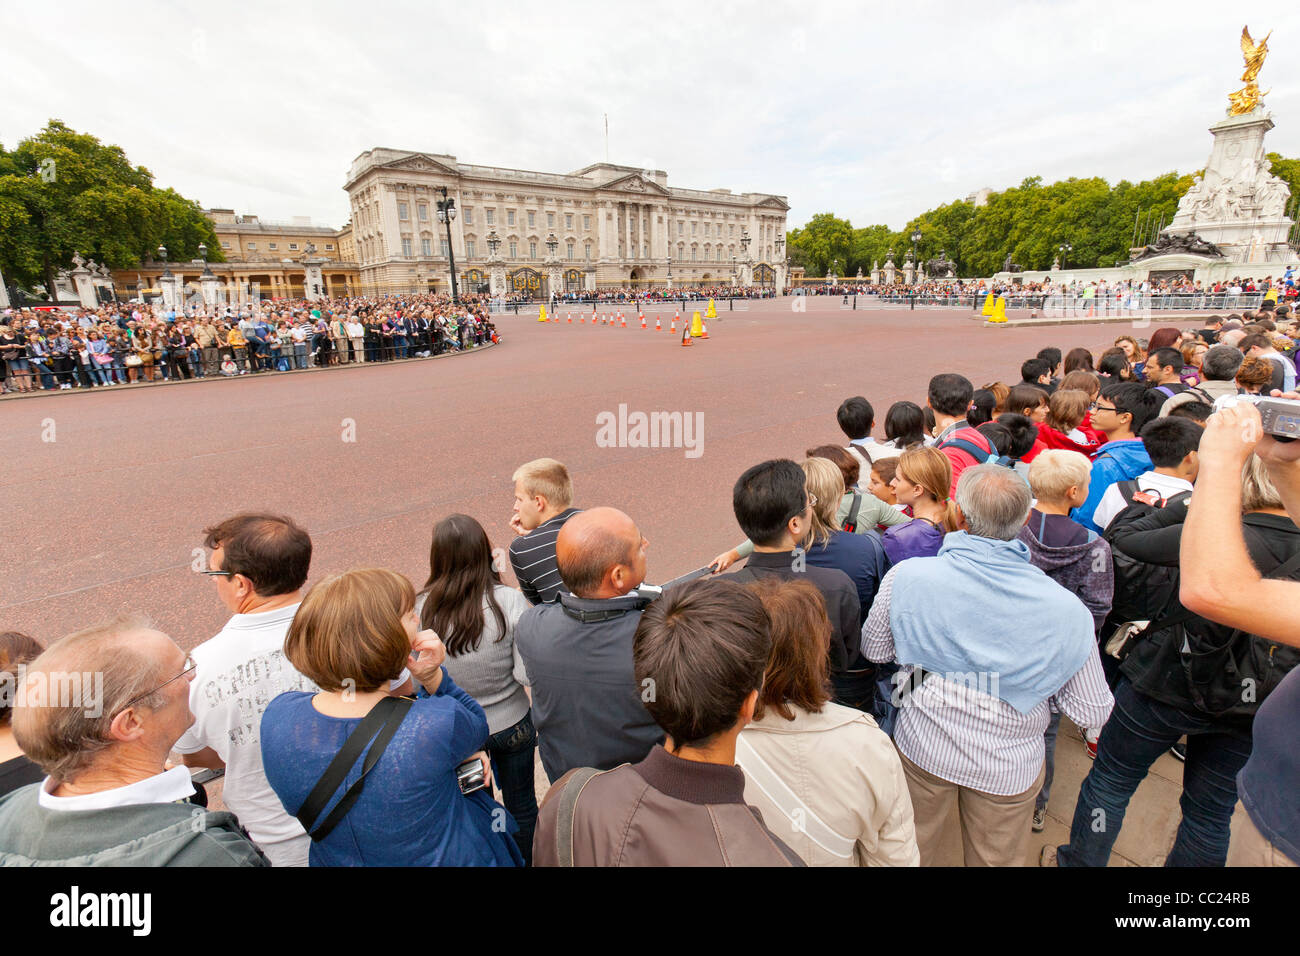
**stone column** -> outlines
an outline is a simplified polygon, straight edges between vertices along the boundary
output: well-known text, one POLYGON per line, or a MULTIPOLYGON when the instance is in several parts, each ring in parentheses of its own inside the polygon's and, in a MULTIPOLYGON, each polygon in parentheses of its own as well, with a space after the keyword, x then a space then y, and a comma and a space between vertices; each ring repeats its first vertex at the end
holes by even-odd
POLYGON ((605 261, 609 260, 609 226, 608 222, 609 206, 608 202, 602 201, 596 205, 597 227, 598 238, 597 245, 597 261, 605 261))
POLYGON ((212 308, 219 304, 221 291, 220 286, 220 279, 214 274, 207 272, 200 276, 201 293, 206 308, 212 308))
POLYGON ((85 260, 78 254, 74 254, 73 260, 74 268, 68 274, 72 281, 74 290, 80 305, 84 308, 93 309, 97 304, 91 273, 86 267, 85 260))
POLYGON ((162 294, 164 307, 168 309, 181 309, 183 305, 181 298, 180 279, 174 275, 165 275, 159 277, 158 284, 162 294))

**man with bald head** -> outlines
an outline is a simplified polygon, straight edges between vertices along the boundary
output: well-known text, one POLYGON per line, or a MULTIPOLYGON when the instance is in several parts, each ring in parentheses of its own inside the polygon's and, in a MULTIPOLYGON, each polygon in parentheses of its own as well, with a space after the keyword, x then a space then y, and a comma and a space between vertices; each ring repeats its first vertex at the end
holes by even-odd
POLYGON ((650 602, 636 592, 646 574, 646 541, 631 518, 615 508, 599 507, 571 515, 556 538, 556 557, 563 586, 557 601, 532 607, 516 624, 515 644, 527 673, 518 676, 532 687, 532 708, 543 766, 551 782, 577 766, 604 769, 641 761, 664 735, 642 703, 653 698, 654 687, 642 688, 634 678, 632 645, 642 611, 650 602))

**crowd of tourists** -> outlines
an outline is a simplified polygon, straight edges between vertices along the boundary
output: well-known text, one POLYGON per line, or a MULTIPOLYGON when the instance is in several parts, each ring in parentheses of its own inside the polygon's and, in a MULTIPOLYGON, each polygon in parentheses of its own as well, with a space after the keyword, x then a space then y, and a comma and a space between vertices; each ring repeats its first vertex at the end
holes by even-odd
POLYGON ((17 633, 0 634, 0 670, 11 692, 0 718, 0 865, 635 865, 910 866, 943 863, 942 846, 959 846, 965 865, 1106 866, 1136 789, 1162 754, 1183 759, 1181 817, 1168 866, 1300 864, 1300 680, 1294 607, 1300 596, 1300 455, 1263 431, 1249 392, 1295 389, 1297 326, 1285 307, 1215 319, 1198 329, 1157 328, 1146 342, 1124 334, 1106 351, 1044 349, 984 388, 945 371, 882 416, 864 395, 846 397, 799 461, 774 457, 739 472, 731 497, 739 544, 719 554, 693 579, 653 588, 647 542, 632 514, 580 498, 566 466, 552 458, 526 462, 513 475, 509 587, 485 529, 471 516, 450 513, 433 524, 422 584, 386 568, 328 569, 308 591, 313 541, 291 517, 239 513, 206 527, 207 575, 230 622, 188 654, 141 617, 124 617, 48 643, 17 633), (1063 715, 1078 729, 1093 764, 1076 797, 1067 844, 1031 846, 1045 821, 1063 715), (53 697, 58 674, 102 674, 100 708, 53 697), (207 810, 193 769, 224 768, 223 811, 207 810), (537 758, 550 785, 539 805, 533 780, 537 758))
MULTIPOLYGON (((1162 279, 1086 280, 1073 277, 1008 283, 983 279, 920 279, 909 285, 899 276, 895 282, 875 282, 869 279, 843 280, 829 285, 817 280, 808 280, 803 287, 804 295, 887 296, 909 298, 943 298, 985 296, 991 291, 1011 297, 1031 297, 1038 301, 1054 296, 1131 301, 1135 297, 1162 296, 1239 296, 1262 295, 1276 289, 1278 300, 1294 302, 1300 295, 1292 270, 1288 268, 1282 277, 1238 277, 1206 283, 1186 275, 1162 279)), ((972 302, 982 305, 982 298, 972 302)))
POLYGON ((473 295, 453 304, 449 297, 432 294, 268 303, 220 312, 180 311, 147 305, 109 305, 96 310, 15 310, 0 315, 0 359, 4 372, 0 390, 18 392, 105 387, 143 382, 263 373, 358 363, 386 362, 470 349, 500 338, 488 317, 485 300, 473 295))

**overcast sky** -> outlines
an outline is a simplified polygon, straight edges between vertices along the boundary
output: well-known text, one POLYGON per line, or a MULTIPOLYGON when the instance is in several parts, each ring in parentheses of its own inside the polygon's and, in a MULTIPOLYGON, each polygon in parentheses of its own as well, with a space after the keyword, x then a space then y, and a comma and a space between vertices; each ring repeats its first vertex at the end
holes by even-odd
POLYGON ((470 163, 565 173, 605 159, 604 114, 609 116, 609 160, 617 164, 665 169, 671 186, 772 192, 789 196, 791 227, 831 210, 860 226, 882 222, 900 229, 910 216, 985 186, 1001 189, 1038 174, 1047 182, 1072 176, 1137 180, 1203 166, 1212 140, 1206 129, 1224 115, 1228 93, 1241 87, 1240 30, 1247 23, 1256 39, 1274 30, 1260 82, 1277 127, 1267 138, 1269 150, 1300 157, 1300 11, 1281 2, 1058 2, 760 3, 392 2, 47 2, 4 1, 0 46, 0 141, 9 149, 54 118, 123 147, 131 161, 151 169, 156 181, 202 203, 281 221, 301 214, 335 227, 348 218, 345 173, 357 154, 376 145, 444 153, 470 163))

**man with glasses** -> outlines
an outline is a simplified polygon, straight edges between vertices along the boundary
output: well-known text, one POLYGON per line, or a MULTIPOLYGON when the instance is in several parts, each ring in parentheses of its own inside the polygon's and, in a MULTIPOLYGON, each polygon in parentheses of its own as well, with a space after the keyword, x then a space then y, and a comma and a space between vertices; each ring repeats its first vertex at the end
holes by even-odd
POLYGON ((1106 491, 1117 482, 1136 478, 1152 468, 1151 460, 1137 434, 1157 414, 1156 398, 1163 402, 1164 395, 1151 396, 1147 388, 1137 383, 1122 383, 1104 387, 1099 398, 1090 405, 1092 427, 1104 434, 1106 439, 1093 458, 1088 496, 1083 505, 1071 511, 1070 518, 1099 534, 1103 531, 1094 521, 1094 514, 1106 491))
POLYGON ((18 744, 48 775, 43 783, 22 788, 0 799, 0 865, 127 866, 264 866, 269 865, 230 812, 209 813, 192 801, 195 791, 188 768, 165 766, 172 747, 194 720, 188 702, 196 664, 169 637, 136 618, 122 618, 110 624, 77 632, 55 643, 27 667, 28 680, 14 702, 13 729, 18 744), (69 675, 85 676, 77 683, 65 681, 69 675))
POLYGON ((300 602, 310 565, 312 546, 308 533, 286 517, 267 514, 240 514, 204 530, 206 547, 212 549, 208 570, 201 572, 213 580, 219 600, 234 614, 221 632, 192 651, 197 667, 190 696, 195 720, 174 745, 189 767, 226 768, 223 798, 275 866, 307 865, 309 840, 298 821, 286 812, 266 780, 262 765, 259 731, 262 713, 273 698, 286 691, 317 689, 293 668, 283 654, 283 641, 300 602))
POLYGON ((860 604, 854 582, 840 569, 808 566, 803 546, 812 524, 811 510, 815 501, 806 489, 806 476, 798 464, 788 459, 769 460, 747 470, 733 487, 733 510, 743 532, 753 544, 754 550, 743 569, 732 576, 743 582, 771 576, 809 581, 822 592, 833 631, 829 650, 831 676, 835 691, 835 702, 870 712, 874 698, 874 669, 859 654, 860 633, 859 626, 860 604))

